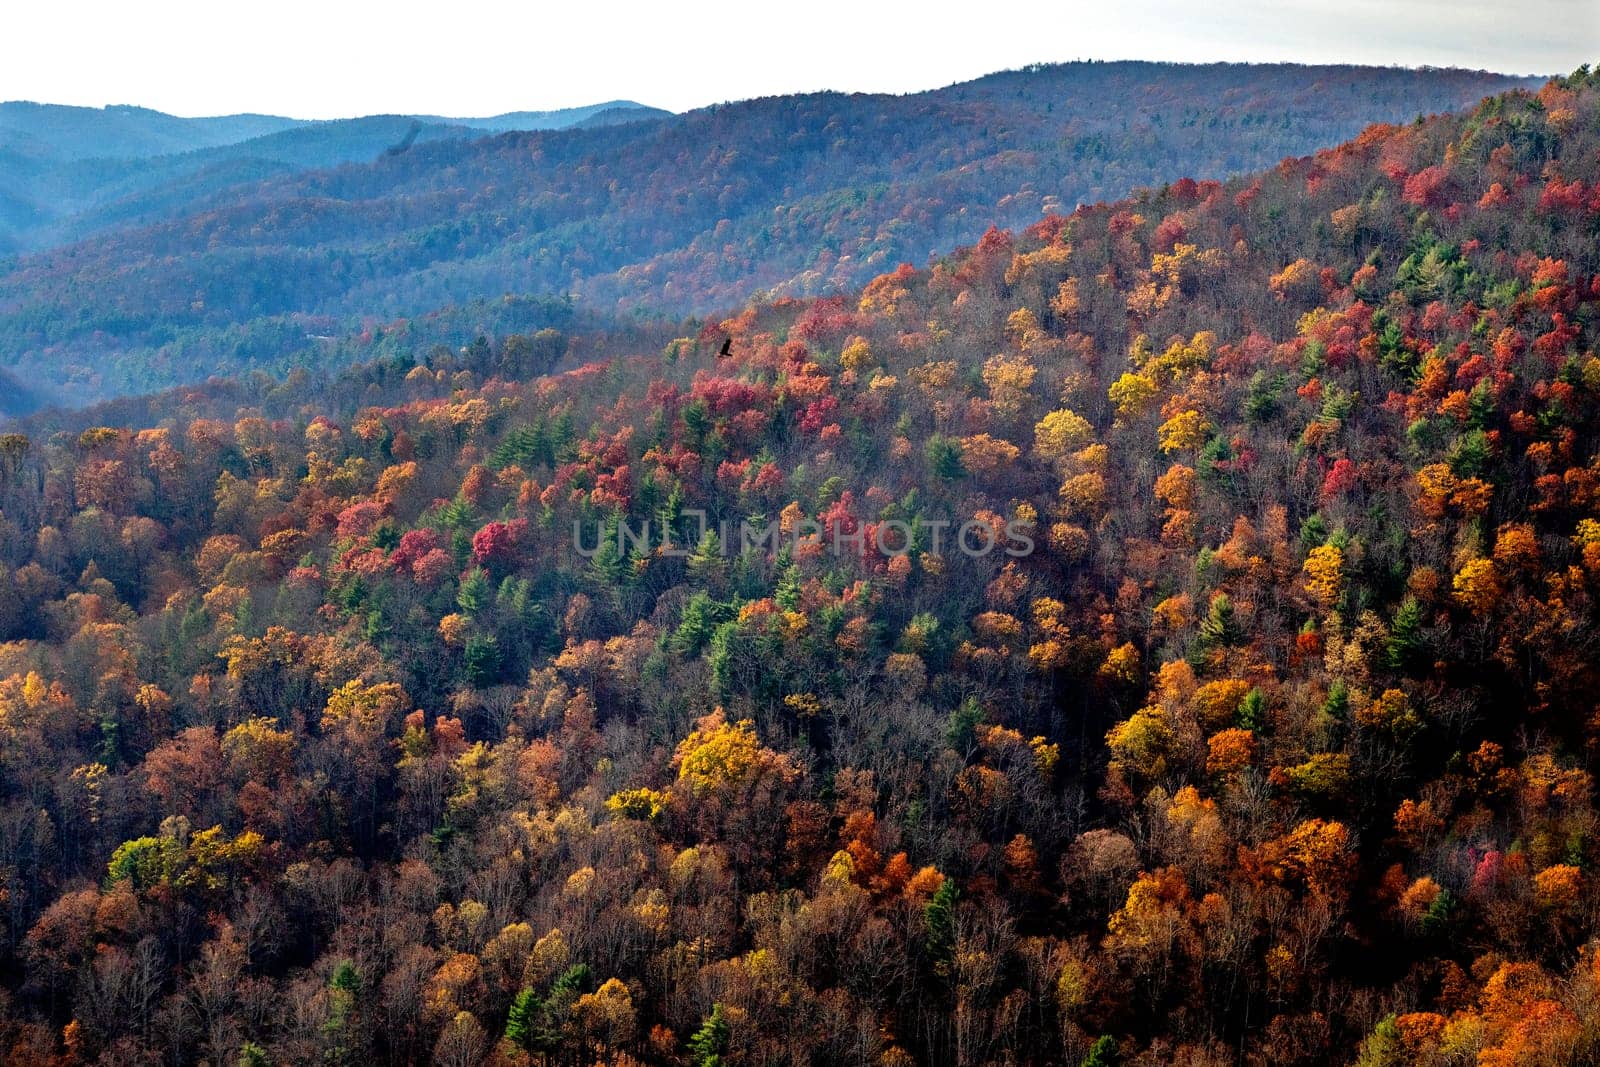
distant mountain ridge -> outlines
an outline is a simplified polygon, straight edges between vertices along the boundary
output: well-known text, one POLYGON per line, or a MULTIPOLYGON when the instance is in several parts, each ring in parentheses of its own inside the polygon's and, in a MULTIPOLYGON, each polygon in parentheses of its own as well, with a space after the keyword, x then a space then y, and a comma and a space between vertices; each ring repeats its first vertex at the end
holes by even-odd
POLYGON ((482 117, 424 115, 372 115, 333 119, 305 119, 249 113, 204 117, 182 117, 134 105, 110 105, 100 108, 21 101, 0 102, 0 146, 47 146, 49 155, 59 159, 140 158, 232 145, 296 128, 337 125, 377 118, 404 117, 432 125, 461 127, 493 133, 567 128, 609 110, 637 110, 658 117, 673 113, 626 99, 561 109, 517 111, 482 117))
POLYGON ((0 104, 0 255, 36 250, 147 217, 150 192, 158 204, 172 205, 180 195, 200 195, 232 185, 307 169, 369 160, 404 139, 413 121, 422 124, 417 141, 471 138, 514 131, 559 129, 597 121, 624 121, 672 114, 631 101, 615 100, 585 106, 547 111, 522 111, 487 117, 380 115, 334 120, 308 120, 252 114, 186 118, 128 104, 94 108, 15 101, 0 104))
POLYGON ((129 224, 75 244, 21 257, 0 274, 0 366, 21 367, 70 403, 325 358, 325 346, 306 335, 379 337, 374 324, 398 324, 427 311, 508 294, 570 296, 600 313, 681 315, 738 306, 756 294, 806 296, 849 288, 887 270, 974 241, 990 226, 1015 227, 1180 176, 1218 178, 1265 167, 1350 138, 1372 123, 1395 123, 1472 104, 1491 94, 1539 85, 1538 80, 1459 70, 1126 62, 1038 65, 910 96, 816 93, 716 105, 655 122, 420 140, 406 151, 322 170, 280 169, 245 184, 207 183, 186 195, 167 185, 106 211, 129 224))
POLYGON ((630 119, 671 116, 672 112, 628 100, 613 100, 592 105, 548 111, 521 111, 481 118, 456 118, 433 116, 415 116, 422 121, 446 125, 462 126, 494 133, 566 128, 581 125, 608 112, 639 112, 643 114, 629 115, 630 119))
POLYGON ((255 114, 186 118, 132 105, 114 105, 98 108, 19 101, 0 102, 0 145, 44 158, 69 161, 96 158, 141 158, 236 143, 304 124, 304 120, 255 114))

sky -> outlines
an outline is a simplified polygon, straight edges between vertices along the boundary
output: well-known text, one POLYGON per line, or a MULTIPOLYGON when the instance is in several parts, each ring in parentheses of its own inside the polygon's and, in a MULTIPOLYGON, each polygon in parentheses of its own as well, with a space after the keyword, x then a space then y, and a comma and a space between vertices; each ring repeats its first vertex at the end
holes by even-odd
POLYGON ((1028 63, 1094 59, 1338 62, 1411 66, 1457 66, 1522 74, 1564 73, 1600 58, 1600 3, 1592 0, 1051 0, 967 0, 958 4, 812 0, 780 7, 756 2, 564 2, 276 0, 271 3, 181 0, 13 0, 0 18, 0 98, 83 105, 136 104, 191 117, 249 111, 315 119, 379 113, 423 113, 466 117, 630 99, 678 111, 729 100, 821 89, 898 93, 929 89, 1028 63))

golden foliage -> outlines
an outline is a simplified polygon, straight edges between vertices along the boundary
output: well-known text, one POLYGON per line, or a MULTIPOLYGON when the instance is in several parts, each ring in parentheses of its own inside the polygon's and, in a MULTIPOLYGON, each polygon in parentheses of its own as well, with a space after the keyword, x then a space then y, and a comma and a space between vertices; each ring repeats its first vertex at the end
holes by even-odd
POLYGON ((1092 439, 1092 426, 1088 421, 1071 410, 1062 408, 1052 411, 1044 416, 1036 425, 1034 450, 1037 455, 1046 460, 1056 460, 1081 447, 1092 439))
POLYGON ((1125 372, 1109 387, 1108 394, 1119 419, 1126 420, 1135 418, 1148 408, 1159 391, 1159 386, 1150 376, 1141 373, 1125 372))
POLYGON ((397 721, 399 715, 406 707, 408 699, 403 689, 396 683, 386 682, 370 685, 357 678, 342 686, 329 696, 322 718, 323 730, 335 730, 351 727, 364 731, 382 731, 397 721))
POLYGON ((672 760, 680 780, 686 783, 695 795, 715 793, 738 785, 769 770, 787 778, 796 773, 789 759, 761 745, 750 719, 727 724, 722 708, 717 708, 710 714, 700 719, 695 730, 679 744, 672 760))
POLYGON ((1502 595, 1502 587, 1496 566, 1492 560, 1480 557, 1466 562, 1454 577, 1452 584, 1453 595, 1456 601, 1481 618, 1486 617, 1492 611, 1502 595))
POLYGON ((1325 544, 1312 549, 1303 565, 1307 592, 1324 608, 1331 608, 1338 600, 1343 590, 1343 552, 1337 545, 1325 544))
POLYGON ((1237 679, 1223 679, 1203 684, 1195 693, 1193 698, 1196 717, 1205 728, 1213 730, 1221 728, 1233 721, 1241 703, 1252 687, 1250 683, 1237 679))
POLYGON ((1158 429, 1159 448, 1166 453, 1195 450, 1203 444, 1212 426, 1198 411, 1186 410, 1172 417, 1158 429))

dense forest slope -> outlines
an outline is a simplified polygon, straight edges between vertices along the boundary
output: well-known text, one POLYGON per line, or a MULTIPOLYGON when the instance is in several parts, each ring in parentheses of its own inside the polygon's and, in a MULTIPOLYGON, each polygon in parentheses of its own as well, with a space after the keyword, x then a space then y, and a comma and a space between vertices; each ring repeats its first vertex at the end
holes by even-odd
POLYGON ((120 425, 36 420, 0 447, 0 937, 4 1058, 27 1063, 714 1063, 1563 1064, 1600 1056, 1600 904, 1594 782, 1600 565, 1600 80, 1584 72, 1447 117, 1370 129, 1350 143, 1229 183, 1178 181, 1131 201, 1085 208, 876 279, 851 297, 768 301, 652 350, 581 332, 512 334, 315 380, 216 382, 142 402, 151 419, 120 425), (757 515, 778 528, 777 543, 738 534, 757 515))
POLYGON ((800 296, 860 284, 881 271, 975 239, 990 225, 1014 226, 1167 179, 1233 175, 1338 142, 1373 121, 1408 121, 1421 113, 1453 109, 1524 81, 1479 72, 1328 67, 1096 63, 1032 68, 907 97, 822 94, 773 98, 709 108, 668 120, 506 136, 482 141, 438 140, 369 163, 239 185, 158 186, 151 197, 115 206, 118 218, 149 223, 23 258, 0 276, 0 366, 18 367, 72 402, 197 380, 212 374, 321 358, 319 338, 503 293, 576 297, 599 310, 698 312, 739 304, 757 287, 800 296), (190 194, 198 201, 173 217, 161 217, 190 194))
POLYGON ((137 107, 84 108, 17 102, 0 103, 0 255, 32 251, 88 236, 105 229, 179 214, 234 186, 305 169, 368 161, 396 146, 441 139, 466 139, 515 130, 544 130, 666 116, 667 112, 626 101, 609 102, 564 110, 516 112, 485 118, 382 116, 314 122, 255 114, 187 119, 137 107))

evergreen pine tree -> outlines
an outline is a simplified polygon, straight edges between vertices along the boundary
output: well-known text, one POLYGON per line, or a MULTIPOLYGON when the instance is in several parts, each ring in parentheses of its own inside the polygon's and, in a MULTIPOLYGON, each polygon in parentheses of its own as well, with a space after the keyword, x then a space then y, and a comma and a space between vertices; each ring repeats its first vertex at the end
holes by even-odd
POLYGON ((1386 652, 1387 667, 1402 671, 1412 662, 1422 645, 1422 613, 1420 605, 1414 597, 1407 596, 1399 607, 1391 627, 1386 652))
POLYGON ((942 974, 946 973, 955 948, 955 908, 959 892, 953 879, 947 876, 924 908, 924 923, 926 931, 925 947, 937 973, 942 974))
POLYGON ((508 1013, 504 1036, 507 1042, 524 1051, 532 1051, 540 1019, 545 1006, 532 988, 522 988, 514 998, 508 1013))
POLYGON ((1236 714, 1238 726, 1260 734, 1265 722, 1265 700, 1260 688, 1252 688, 1241 702, 1236 714))
POLYGON ((1121 1062, 1116 1041, 1109 1035, 1103 1035, 1095 1041, 1088 1054, 1081 1062, 1081 1067, 1115 1067, 1121 1062))
POLYGON ((778 605, 787 611, 797 610, 801 602, 801 586, 799 570, 791 561, 781 571, 774 594, 774 599, 778 605))
POLYGON ((976 729, 983 722, 984 713, 982 708, 974 698, 968 698, 948 717, 944 733, 944 740, 950 748, 965 758, 971 753, 976 743, 976 729))
POLYGON ((714 529, 706 529, 695 551, 687 561, 687 570, 691 577, 714 591, 720 591, 726 575, 727 565, 723 555, 721 541, 714 529))
POLYGON ((1242 638, 1242 633, 1237 622, 1231 599, 1224 593, 1218 593, 1212 598, 1207 616, 1203 621, 1200 628, 1200 636, 1208 647, 1226 647, 1238 644, 1242 638))
POLYGON ((730 1028, 724 1017, 722 1004, 715 1002, 711 1015, 706 1018, 695 1034, 690 1037, 688 1044, 694 1067, 722 1067, 721 1054, 725 1051, 730 1034, 730 1028))

